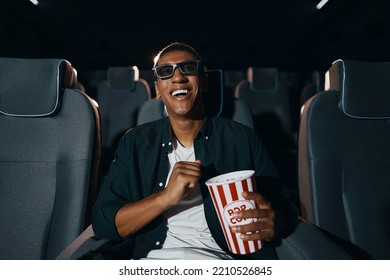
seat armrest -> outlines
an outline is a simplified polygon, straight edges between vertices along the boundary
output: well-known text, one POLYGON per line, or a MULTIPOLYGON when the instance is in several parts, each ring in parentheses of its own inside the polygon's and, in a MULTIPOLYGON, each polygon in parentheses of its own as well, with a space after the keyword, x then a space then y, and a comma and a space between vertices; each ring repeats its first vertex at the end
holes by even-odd
POLYGON ((287 237, 283 238, 278 246, 276 246, 276 251, 279 259, 286 260, 341 260, 354 259, 345 249, 338 245, 329 238, 317 227, 303 219, 300 219, 293 230, 287 237))
POLYGON ((108 242, 108 240, 100 240, 96 239, 91 225, 83 231, 74 241, 59 254, 56 259, 59 260, 74 260, 79 259, 86 254, 92 251, 96 250, 108 242))

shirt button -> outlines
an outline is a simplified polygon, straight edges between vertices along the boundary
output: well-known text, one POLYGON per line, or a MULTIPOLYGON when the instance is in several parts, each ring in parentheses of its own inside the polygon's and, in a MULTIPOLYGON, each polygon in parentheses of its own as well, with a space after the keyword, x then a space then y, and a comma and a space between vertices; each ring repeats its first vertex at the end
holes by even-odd
POLYGON ((160 241, 158 241, 155 243, 157 247, 158 246, 160 245, 160 241))
POLYGON ((165 145, 165 143, 162 143, 162 147, 166 146, 165 145))
POLYGON ((171 146, 171 142, 169 142, 168 145, 171 146))
POLYGON ((204 138, 207 140, 210 138, 207 136, 204 138))
POLYGON ((162 187, 163 185, 162 181, 161 183, 160 181, 159 186, 162 187))

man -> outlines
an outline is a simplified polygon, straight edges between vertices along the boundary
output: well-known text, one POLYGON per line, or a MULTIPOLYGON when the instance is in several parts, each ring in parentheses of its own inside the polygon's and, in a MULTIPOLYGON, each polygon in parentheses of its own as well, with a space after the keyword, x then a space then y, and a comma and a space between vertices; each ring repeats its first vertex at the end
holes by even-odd
POLYGON ((242 194, 248 199, 255 200, 259 209, 237 212, 236 218, 256 218, 257 222, 232 228, 244 240, 264 240, 264 248, 243 258, 276 258, 273 248, 267 246, 267 241, 273 240, 283 228, 296 219, 296 210, 289 200, 287 192, 281 183, 270 159, 255 132, 248 127, 226 119, 208 116, 204 102, 204 94, 214 94, 207 92, 207 77, 200 55, 191 47, 182 43, 172 43, 163 49, 156 58, 153 70, 155 74, 155 88, 157 96, 161 98, 166 107, 169 117, 139 126, 128 131, 121 140, 115 158, 101 188, 93 212, 93 228, 98 238, 123 239, 135 240, 132 254, 132 258, 227 259, 243 257, 234 255, 229 251, 208 191, 205 185, 206 180, 217 175, 238 170, 251 169, 255 170, 258 192, 249 192, 242 194))

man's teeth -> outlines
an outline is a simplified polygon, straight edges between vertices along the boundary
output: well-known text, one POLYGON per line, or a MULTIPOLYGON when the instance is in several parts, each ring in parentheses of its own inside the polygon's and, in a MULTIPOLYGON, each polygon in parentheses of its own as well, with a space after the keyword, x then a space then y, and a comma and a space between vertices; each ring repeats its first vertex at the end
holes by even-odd
POLYGON ((188 90, 184 89, 180 89, 182 90, 176 90, 173 92, 172 93, 173 96, 176 96, 182 94, 187 94, 188 92, 188 90))

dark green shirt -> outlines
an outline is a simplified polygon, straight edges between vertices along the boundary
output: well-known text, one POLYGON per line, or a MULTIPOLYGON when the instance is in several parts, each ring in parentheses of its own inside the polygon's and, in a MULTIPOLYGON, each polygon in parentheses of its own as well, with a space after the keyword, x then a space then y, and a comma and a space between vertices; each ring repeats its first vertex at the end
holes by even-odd
MULTIPOLYGON (((93 228, 97 238, 116 239, 121 239, 117 232, 114 221, 117 211, 128 202, 134 202, 164 189, 168 174, 170 169, 168 155, 172 150, 172 131, 168 117, 160 120, 138 126, 128 131, 121 140, 108 173, 103 182, 93 210, 93 228)), ((255 171, 257 191, 269 199, 274 210, 282 212, 291 219, 295 219, 297 215, 297 208, 290 202, 287 189, 281 182, 272 162, 256 133, 250 128, 233 121, 219 117, 210 118, 206 117, 200 130, 194 142, 195 157, 202 162, 202 175, 200 183, 204 204, 204 211, 210 231, 217 243, 225 252, 229 253, 209 192, 204 182, 212 177, 229 172, 251 169, 255 171)), ((133 258, 145 257, 151 250, 161 248, 166 237, 166 222, 161 215, 147 226, 129 238, 134 240, 133 258)), ((251 255, 259 254, 262 250, 251 255)))

